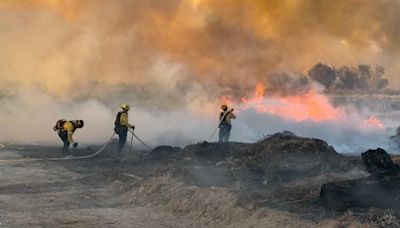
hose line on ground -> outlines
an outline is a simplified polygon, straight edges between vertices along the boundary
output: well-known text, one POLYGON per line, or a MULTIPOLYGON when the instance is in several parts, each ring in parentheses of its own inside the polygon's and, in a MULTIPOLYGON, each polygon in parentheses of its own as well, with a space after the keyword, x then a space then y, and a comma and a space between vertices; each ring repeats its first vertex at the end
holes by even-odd
POLYGON ((115 135, 115 133, 113 133, 109 140, 98 150, 92 154, 84 156, 79 157, 75 157, 57 158, 40 158, 22 159, 10 159, 0 160, 0 162, 22 162, 41 161, 57 161, 74 160, 85 159, 94 157, 98 155, 103 152, 106 147, 110 144, 112 140, 115 135))
POLYGON ((106 147, 110 144, 112 140, 115 135, 115 133, 113 133, 111 137, 109 139, 99 150, 92 154, 84 156, 78 157, 59 158, 45 158, 44 160, 52 161, 67 160, 76 160, 90 158, 94 157, 98 155, 103 152, 106 147))

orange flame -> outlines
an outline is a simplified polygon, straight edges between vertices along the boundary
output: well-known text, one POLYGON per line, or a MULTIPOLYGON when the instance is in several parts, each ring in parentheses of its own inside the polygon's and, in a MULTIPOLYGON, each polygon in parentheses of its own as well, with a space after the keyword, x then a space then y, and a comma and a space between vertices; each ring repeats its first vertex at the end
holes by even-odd
MULTIPOLYGON (((241 98, 240 109, 244 110, 253 109, 260 113, 266 113, 277 116, 283 119, 292 120, 299 122, 311 120, 315 122, 330 121, 340 121, 349 118, 344 109, 332 105, 328 97, 321 94, 314 90, 310 90, 306 93, 284 97, 275 97, 269 98, 265 97, 265 87, 260 81, 256 86, 253 98, 241 98)), ((365 120, 361 116, 361 122, 362 126, 373 127, 384 129, 384 124, 377 118, 372 116, 365 120)), ((235 104, 227 95, 220 98, 222 102, 232 107, 235 104)))
POLYGON ((263 83, 259 82, 258 82, 256 86, 255 97, 258 98, 263 98, 265 95, 265 89, 266 89, 263 83))
POLYGON ((267 113, 281 117, 281 118, 298 121, 312 120, 317 122, 338 119, 342 118, 345 114, 343 110, 332 106, 328 98, 320 94, 315 91, 311 90, 304 94, 278 98, 265 98, 265 86, 260 82, 256 85, 255 97, 250 99, 242 98, 241 101, 244 109, 254 108, 258 113, 267 113))
POLYGON ((385 126, 382 122, 381 120, 374 116, 370 116, 369 118, 364 121, 365 124, 383 129, 385 128, 385 126))
POLYGON ((268 113, 272 114, 277 115, 285 119, 289 119, 297 121, 313 120, 317 122, 330 120, 339 119, 344 115, 344 111, 340 109, 336 108, 331 105, 329 101, 326 97, 319 94, 312 90, 309 90, 306 94, 302 95, 297 95, 281 98, 274 99, 272 104, 260 104, 256 105, 256 111, 263 113, 268 113))

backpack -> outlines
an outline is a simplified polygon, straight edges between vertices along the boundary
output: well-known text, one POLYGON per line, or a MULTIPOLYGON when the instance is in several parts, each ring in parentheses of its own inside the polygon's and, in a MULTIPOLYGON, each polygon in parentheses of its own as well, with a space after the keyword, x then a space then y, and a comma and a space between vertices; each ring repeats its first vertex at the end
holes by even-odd
POLYGON ((53 128, 54 132, 55 131, 61 132, 64 131, 64 124, 68 121, 65 119, 62 119, 58 120, 53 128))
POLYGON ((122 112, 118 112, 116 119, 114 125, 115 123, 115 125, 114 129, 115 133, 119 134, 120 133, 126 132, 128 131, 128 127, 126 126, 121 125, 120 120, 122 112))

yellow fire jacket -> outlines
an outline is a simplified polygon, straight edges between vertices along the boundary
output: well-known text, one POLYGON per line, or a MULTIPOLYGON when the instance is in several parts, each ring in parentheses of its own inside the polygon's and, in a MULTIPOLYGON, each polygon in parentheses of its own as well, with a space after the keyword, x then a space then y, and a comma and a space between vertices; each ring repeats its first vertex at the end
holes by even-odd
POLYGON ((64 129, 67 133, 68 137, 68 141, 70 144, 74 143, 73 137, 72 136, 75 130, 75 128, 73 124, 71 123, 73 122, 67 121, 64 125, 63 127, 64 129))
POLYGON ((131 125, 129 122, 128 117, 128 113, 124 112, 122 112, 120 118, 120 124, 123 126, 127 126, 127 127, 132 129, 133 127, 134 129, 134 125, 131 125))

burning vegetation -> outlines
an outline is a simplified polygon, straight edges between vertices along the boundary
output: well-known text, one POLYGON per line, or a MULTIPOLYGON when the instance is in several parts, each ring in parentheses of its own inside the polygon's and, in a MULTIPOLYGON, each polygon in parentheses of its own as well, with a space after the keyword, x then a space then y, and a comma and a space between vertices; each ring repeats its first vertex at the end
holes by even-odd
MULTIPOLYGON (((231 98, 225 95, 220 98, 221 102, 234 106, 239 106, 242 111, 253 109, 258 113, 276 116, 286 120, 299 122, 308 121, 318 122, 341 121, 345 121, 350 118, 350 110, 347 109, 345 102, 340 104, 335 104, 331 101, 330 94, 341 94, 346 91, 353 93, 377 92, 379 90, 383 91, 383 87, 376 86, 376 82, 381 85, 389 82, 382 77, 383 73, 383 67, 377 67, 376 72, 367 71, 371 66, 360 65, 358 71, 354 71, 353 76, 348 75, 350 67, 343 67, 338 70, 322 64, 316 64, 309 72, 309 76, 287 77, 283 73, 276 77, 268 77, 265 83, 258 82, 253 93, 250 97, 242 97, 239 99, 231 98), (325 86, 326 90, 322 91, 312 85, 312 80, 325 86), (352 76, 354 80, 342 79, 352 76), (276 82, 275 78, 280 80, 276 82), (321 81, 323 79, 328 81, 321 81)), ((360 129, 369 126, 384 129, 384 124, 378 117, 371 115, 364 116, 360 115, 359 125, 360 129)))

